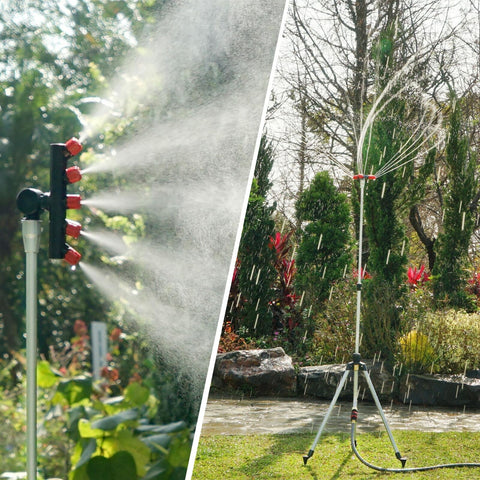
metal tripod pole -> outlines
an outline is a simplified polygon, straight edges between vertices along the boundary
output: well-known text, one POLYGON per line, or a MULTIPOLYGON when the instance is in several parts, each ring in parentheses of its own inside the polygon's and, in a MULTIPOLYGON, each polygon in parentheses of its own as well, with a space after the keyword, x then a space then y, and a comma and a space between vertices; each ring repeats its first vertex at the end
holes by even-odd
POLYGON ((39 220, 22 219, 22 230, 25 253, 26 253, 26 329, 27 343, 26 347, 27 351, 27 397, 26 402, 27 444, 27 480, 36 480, 37 476, 37 377, 36 373, 37 363, 37 256, 39 249, 41 228, 39 220))
POLYGON ((365 184, 367 179, 375 179, 374 176, 367 177, 364 175, 358 175, 353 178, 360 180, 360 203, 358 257, 357 290, 356 318, 355 339, 355 350, 353 356, 353 361, 348 364, 344 373, 336 389, 336 391, 311 447, 307 455, 303 456, 304 465, 313 454, 316 446, 326 425, 336 403, 340 393, 344 386, 351 371, 353 371, 353 400, 351 416, 352 434, 355 436, 358 413, 359 377, 360 370, 364 375, 377 408, 384 424, 397 459, 402 462, 402 467, 404 467, 406 460, 400 453, 395 442, 390 428, 367 370, 365 364, 361 362, 360 347, 361 305, 361 301, 362 281, 364 276, 362 263, 363 243, 363 218, 364 204, 365 184))

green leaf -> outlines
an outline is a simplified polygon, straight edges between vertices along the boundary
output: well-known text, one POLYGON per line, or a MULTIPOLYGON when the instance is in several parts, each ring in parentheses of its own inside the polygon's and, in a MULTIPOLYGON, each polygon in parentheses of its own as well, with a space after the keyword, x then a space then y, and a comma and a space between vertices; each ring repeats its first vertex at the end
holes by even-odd
POLYGON ((129 384, 124 393, 126 399, 132 403, 133 405, 140 406, 144 405, 147 401, 149 397, 150 393, 148 387, 143 386, 137 382, 129 384))
POLYGON ((162 459, 151 466, 146 474, 141 480, 156 480, 162 477, 160 476, 167 472, 168 468, 168 461, 167 463, 165 459, 162 459))
POLYGON ((73 405, 81 401, 81 400, 90 398, 92 391, 92 381, 91 377, 82 376, 78 376, 71 379, 60 382, 57 391, 62 394, 69 404, 69 405, 73 405))
POLYGON ((120 451, 113 455, 110 459, 112 467, 113 478, 116 480, 133 480, 137 478, 137 471, 135 461, 133 456, 129 452, 125 451, 120 451))
POLYGON ((179 422, 174 422, 164 425, 144 425, 137 427, 137 431, 141 433, 146 433, 144 432, 160 434, 161 433, 173 433, 181 431, 187 428, 187 424, 183 421, 177 421, 179 422))
POLYGON ((168 434, 164 433, 162 434, 152 435, 148 437, 145 437, 141 440, 153 451, 160 451, 163 453, 168 454, 167 449, 170 443, 172 437, 168 434))
POLYGON ((109 430, 113 430, 122 423, 132 420, 136 420, 139 414, 137 409, 130 409, 121 412, 117 414, 110 416, 95 421, 90 425, 94 429, 109 430))
POLYGON ((127 451, 134 457, 138 474, 141 475, 145 474, 146 470, 146 465, 150 462, 151 451, 139 438, 134 436, 132 431, 128 429, 121 429, 111 436, 103 439, 102 444, 102 450, 105 455, 112 456, 119 451, 127 451))
POLYGON ((129 452, 123 451, 119 451, 109 458, 102 456, 96 456, 91 458, 87 466, 87 471, 89 480, 135 480, 137 477, 135 461, 133 457, 129 452))
POLYGON ((59 380, 60 376, 54 373, 54 372, 50 366, 49 362, 44 360, 37 363, 37 378, 38 386, 42 388, 50 388, 56 384, 59 380))
POLYGON ((191 450, 191 445, 188 436, 184 434, 173 439, 170 445, 170 450, 168 456, 168 460, 170 464, 174 467, 187 467, 189 459, 191 450))
POLYGON ((106 458, 102 456, 98 456, 91 458, 87 466, 87 471, 89 480, 116 480, 113 476, 110 459, 106 458))
POLYGON ((80 458, 78 462, 75 466, 75 468, 79 468, 85 464, 89 461, 96 450, 97 446, 95 438, 90 438, 86 443, 84 447, 80 458))
POLYGON ((184 467, 176 467, 173 471, 168 477, 168 480, 184 480, 186 475, 186 468, 184 467))
POLYGON ((88 476, 86 465, 85 465, 81 467, 80 468, 71 470, 68 477, 69 480, 90 480, 88 476))
POLYGON ((81 418, 78 423, 78 430, 82 438, 103 438, 105 435, 105 430, 101 429, 93 428, 92 424, 89 420, 81 418))

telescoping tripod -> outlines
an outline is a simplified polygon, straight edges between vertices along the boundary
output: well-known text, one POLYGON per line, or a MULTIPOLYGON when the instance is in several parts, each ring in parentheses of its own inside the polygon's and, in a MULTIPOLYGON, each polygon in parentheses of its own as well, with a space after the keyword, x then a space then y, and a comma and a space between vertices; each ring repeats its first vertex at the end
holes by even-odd
POLYGON ((309 458, 313 456, 315 448, 318 442, 336 404, 339 396, 350 374, 353 374, 353 402, 351 414, 351 419, 352 431, 355 432, 356 424, 358 416, 359 372, 363 374, 380 415, 382 419, 390 440, 395 452, 395 455, 401 463, 403 468, 406 462, 406 458, 402 457, 399 451, 377 395, 366 366, 361 360, 361 356, 359 352, 360 343, 361 298, 363 273, 362 262, 363 238, 363 217, 365 184, 367 180, 375 180, 375 176, 371 175, 355 175, 353 178, 360 181, 360 212, 359 227, 358 260, 357 295, 356 316, 355 349, 352 362, 348 363, 335 392, 334 396, 320 426, 313 443, 307 455, 303 456, 304 464, 306 464, 309 458))
POLYGON ((393 437, 392 432, 388 423, 366 366, 361 360, 361 356, 359 352, 360 342, 361 297, 363 273, 362 262, 363 236, 363 218, 365 185, 367 180, 376 180, 376 175, 370 175, 356 174, 352 179, 360 181, 360 207, 358 253, 357 301, 356 310, 355 350, 352 361, 348 363, 335 392, 334 396, 324 417, 309 451, 303 458, 304 464, 313 456, 315 448, 329 419, 341 392, 350 374, 353 374, 353 401, 351 415, 351 448, 356 457, 366 466, 375 470, 385 472, 417 472, 445 468, 472 467, 480 467, 480 463, 464 463, 442 464, 420 467, 405 468, 407 459, 401 455, 393 437), (401 468, 387 468, 374 465, 363 458, 357 450, 356 433, 356 427, 358 416, 359 372, 363 374, 388 435, 396 457, 401 463, 401 468))

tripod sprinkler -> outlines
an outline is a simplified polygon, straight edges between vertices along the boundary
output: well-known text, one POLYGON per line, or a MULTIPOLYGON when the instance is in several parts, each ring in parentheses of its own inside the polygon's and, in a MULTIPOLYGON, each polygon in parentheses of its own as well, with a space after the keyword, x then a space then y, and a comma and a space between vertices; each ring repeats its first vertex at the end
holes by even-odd
POLYGON ((448 468, 471 467, 480 468, 480 463, 463 463, 441 464, 422 467, 405 468, 407 459, 401 455, 398 449, 367 369, 365 364, 361 360, 361 356, 359 352, 360 343, 361 297, 363 273, 362 264, 363 234, 363 218, 365 186, 367 180, 376 180, 377 176, 359 174, 352 177, 360 182, 360 208, 358 254, 357 298, 356 313, 355 350, 351 362, 346 365, 345 371, 336 389, 335 393, 310 449, 307 454, 302 457, 305 465, 313 455, 316 446, 350 373, 353 372, 353 401, 351 415, 351 447, 354 454, 364 465, 377 471, 396 473, 417 472, 448 468), (356 428, 358 416, 358 377, 359 371, 363 374, 378 411, 381 417, 397 459, 401 462, 401 468, 387 468, 374 465, 363 458, 357 449, 356 428))
POLYGON ((312 457, 316 446, 350 373, 353 372, 353 401, 351 415, 352 432, 355 432, 356 424, 358 417, 358 394, 359 372, 362 372, 366 380, 373 398, 388 434, 391 443, 394 449, 396 458, 402 463, 402 469, 407 461, 400 453, 397 447, 391 431, 365 364, 361 362, 360 347, 361 302, 362 285, 363 275, 362 261, 363 247, 363 219, 365 188, 366 180, 376 180, 375 175, 369 175, 357 174, 352 179, 360 181, 360 207, 359 230, 358 255, 357 292, 356 315, 355 342, 355 350, 352 357, 352 361, 348 363, 341 379, 337 387, 333 398, 312 445, 307 455, 303 456, 304 465, 312 457))

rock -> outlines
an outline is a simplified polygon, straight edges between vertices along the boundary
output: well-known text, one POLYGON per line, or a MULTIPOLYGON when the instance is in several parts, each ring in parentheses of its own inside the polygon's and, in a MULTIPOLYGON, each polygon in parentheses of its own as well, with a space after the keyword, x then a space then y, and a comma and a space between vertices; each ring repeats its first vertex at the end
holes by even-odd
POLYGON ((400 400, 404 403, 411 403, 415 405, 460 407, 464 406, 478 408, 480 405, 480 379, 465 377, 461 375, 416 375, 410 374, 401 385, 400 394, 400 400))
MULTIPOLYGON (((339 365, 331 365, 313 366, 300 368, 297 378, 297 391, 299 395, 313 396, 324 399, 332 399, 347 365, 341 364, 339 365)), ((364 361, 368 371, 376 393, 380 400, 390 400, 398 389, 393 377, 390 372, 389 373, 381 362, 364 361)), ((363 372, 359 371, 359 399, 373 400, 372 396, 363 372)), ((345 385, 340 394, 339 399, 353 399, 353 372, 350 372, 349 376, 345 385)))
POLYGON ((229 352, 217 355, 212 382, 212 388, 222 390, 229 389, 240 390, 253 396, 290 396, 295 394, 296 384, 296 373, 291 359, 281 347, 271 349, 243 350, 229 352))
MULTIPOLYGON (((297 374, 290 358, 282 348, 259 350, 240 350, 217 355, 212 384, 212 391, 241 393, 253 396, 309 396, 328 400, 332 400, 342 376, 346 368, 346 364, 313 366, 300 368, 297 374)), ((398 401, 406 404, 432 406, 480 408, 480 375, 478 371, 466 371, 467 375, 403 375, 400 381, 387 370, 382 363, 365 360, 365 364, 377 395, 382 403, 398 401)), ((363 373, 359 371, 359 400, 374 401, 363 373)), ((346 383, 339 396, 339 400, 353 400, 353 372, 350 372, 346 383)))

